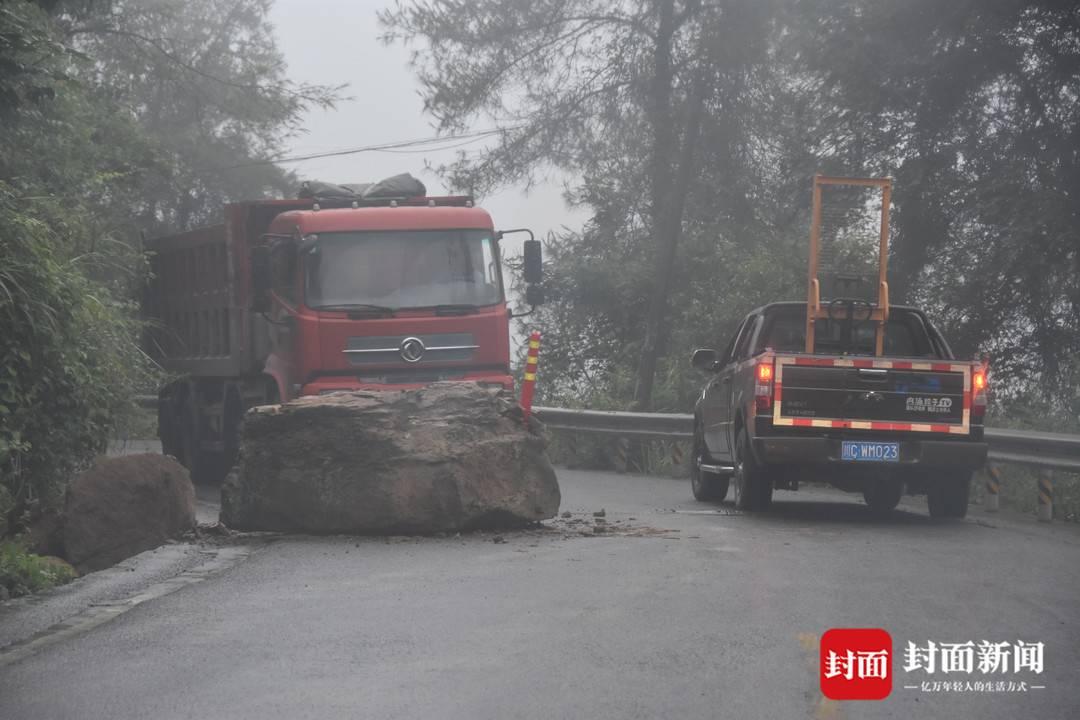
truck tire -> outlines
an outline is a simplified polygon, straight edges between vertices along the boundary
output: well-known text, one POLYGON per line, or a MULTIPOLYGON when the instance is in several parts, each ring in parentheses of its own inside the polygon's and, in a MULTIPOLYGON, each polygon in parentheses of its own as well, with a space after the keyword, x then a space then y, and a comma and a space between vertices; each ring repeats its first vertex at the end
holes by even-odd
POLYGON ((699 501, 708 502, 718 502, 726 498, 729 488, 729 477, 720 477, 711 473, 702 472, 700 468, 701 463, 708 463, 710 459, 705 447, 702 428, 695 423, 692 451, 690 455, 690 469, 691 487, 694 498, 699 501))
POLYGON ((214 483, 217 476, 217 464, 216 459, 219 453, 205 450, 202 445, 206 430, 203 418, 196 402, 196 393, 191 389, 180 404, 176 419, 179 426, 180 452, 176 457, 188 470, 192 482, 197 485, 214 483))
POLYGON ((162 454, 178 458, 182 455, 182 441, 179 435, 176 418, 176 413, 171 395, 161 394, 158 400, 157 410, 158 436, 162 446, 162 454))
POLYGON ((903 482, 896 478, 881 478, 866 486, 863 491, 864 500, 871 510, 877 513, 886 513, 896 508, 903 494, 903 482))
POLYGON ((737 509, 747 511, 765 511, 771 506, 773 486, 771 478, 758 463, 752 452, 747 432, 744 427, 740 432, 735 445, 734 461, 735 505, 737 509))
POLYGON ((239 448, 244 410, 244 406, 240 389, 231 388, 226 390, 223 412, 222 429, 223 450, 219 461, 216 482, 223 482, 238 461, 239 448))
POLYGON ((959 519, 966 516, 968 506, 971 480, 973 473, 969 471, 943 473, 934 479, 927 492, 928 505, 930 517, 959 519))

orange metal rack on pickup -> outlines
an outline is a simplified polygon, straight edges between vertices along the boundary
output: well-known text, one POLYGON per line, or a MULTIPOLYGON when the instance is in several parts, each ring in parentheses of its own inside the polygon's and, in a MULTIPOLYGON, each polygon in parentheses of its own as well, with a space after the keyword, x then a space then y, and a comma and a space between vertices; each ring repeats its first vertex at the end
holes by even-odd
POLYGON ((821 305, 821 284, 818 276, 821 245, 822 186, 855 186, 880 188, 882 193, 879 251, 878 298, 869 318, 877 323, 875 347, 875 355, 880 357, 883 353, 885 324, 888 318, 889 306, 887 275, 889 216, 892 182, 890 178, 855 178, 815 175, 814 181, 809 263, 805 353, 813 354, 815 345, 815 320, 829 318, 838 319, 821 305))

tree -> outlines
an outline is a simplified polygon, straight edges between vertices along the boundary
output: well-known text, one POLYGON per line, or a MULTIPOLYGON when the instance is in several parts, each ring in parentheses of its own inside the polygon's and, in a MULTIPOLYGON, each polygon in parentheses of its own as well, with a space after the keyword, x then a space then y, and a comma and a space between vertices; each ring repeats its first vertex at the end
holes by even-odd
POLYGON ((1080 6, 1056 1, 957 2, 836 2, 821 0, 808 7, 799 32, 803 61, 827 83, 829 104, 842 111, 829 131, 836 145, 871 166, 895 173, 895 233, 890 276, 895 297, 929 306, 944 323, 957 351, 968 357, 980 349, 992 351, 998 397, 1031 397, 1060 412, 1080 406, 1075 362, 1080 346, 1080 247, 1076 230, 1080 216, 1080 6))
POLYGON ((484 1, 432 0, 381 13, 387 41, 422 42, 425 52, 413 54, 427 109, 436 119, 440 131, 460 131, 478 122, 494 123, 502 131, 496 144, 443 169, 457 186, 482 192, 502 183, 534 180, 537 174, 551 167, 597 180, 596 169, 620 162, 627 138, 639 138, 622 170, 639 178, 619 177, 642 189, 635 212, 650 239, 644 249, 652 270, 643 278, 649 291, 634 394, 636 407, 650 408, 658 356, 663 354, 672 275, 705 112, 724 112, 731 98, 716 98, 716 88, 742 73, 758 45, 730 40, 761 35, 768 5, 733 2, 706 5, 696 0, 643 0, 612 5, 591 0, 484 1))
POLYGON ((33 2, 16 0, 0 4, 0 338, 0 535, 34 505, 57 503, 71 474, 103 449, 110 436, 134 415, 133 395, 154 390, 160 375, 140 349, 137 297, 146 269, 138 233, 180 228, 213 220, 225 200, 284 191, 288 175, 266 162, 296 126, 306 105, 333 102, 334 89, 289 83, 266 21, 269 2, 208 0, 137 3, 76 0, 33 2))
POLYGON ((141 227, 152 233, 185 229, 215 221, 224 202, 285 193, 295 187, 294 177, 268 161, 280 153, 283 141, 298 130, 303 111, 312 106, 332 106, 340 88, 295 83, 286 78, 284 61, 267 18, 272 0, 114 0, 110 12, 64 21, 65 36, 92 61, 80 68, 79 77, 101 101, 118 108, 134 121, 149 143, 153 156, 145 165, 137 200, 141 227))

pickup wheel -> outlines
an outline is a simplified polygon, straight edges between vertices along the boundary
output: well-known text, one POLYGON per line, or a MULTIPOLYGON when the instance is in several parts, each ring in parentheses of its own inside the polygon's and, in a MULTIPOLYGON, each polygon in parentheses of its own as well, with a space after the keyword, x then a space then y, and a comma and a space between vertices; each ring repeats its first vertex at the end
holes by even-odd
POLYGON ((929 513, 931 517, 952 518, 960 519, 966 516, 968 506, 972 473, 968 471, 946 473, 934 478, 927 492, 929 513))
POLYGON ((863 492, 864 500, 871 510, 877 513, 886 513, 896 508, 903 494, 903 482, 895 478, 881 478, 864 488, 863 492))
POLYGON ((690 469, 691 487, 694 498, 699 501, 709 501, 714 502, 721 501, 727 496, 729 488, 729 478, 702 471, 701 464, 708 464, 710 459, 704 443, 703 432, 699 424, 695 424, 692 451, 690 455, 690 469))
POLYGON ((745 428, 740 431, 735 447, 734 462, 735 503, 737 509, 747 511, 763 511, 768 509, 771 504, 773 487, 771 478, 759 464, 751 451, 749 439, 745 428))

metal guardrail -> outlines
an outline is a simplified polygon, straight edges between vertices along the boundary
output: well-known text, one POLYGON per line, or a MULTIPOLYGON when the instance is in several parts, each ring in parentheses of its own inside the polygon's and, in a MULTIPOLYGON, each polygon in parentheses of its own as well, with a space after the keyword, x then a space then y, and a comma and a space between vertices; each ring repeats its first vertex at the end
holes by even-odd
POLYGON ((533 407, 533 415, 548 427, 554 429, 641 439, 672 440, 688 440, 692 438, 693 416, 689 414, 670 414, 602 411, 541 407, 533 407))
POLYGON ((997 462, 1027 465, 1076 472, 1080 473, 1080 435, 1076 435, 991 428, 986 428, 984 436, 989 446, 989 459, 997 462))
MULTIPOLYGON (((678 414, 602 411, 544 407, 533 407, 533 415, 551 429, 614 436, 632 439, 677 441, 691 439, 693 418, 692 414, 678 414)), ((1047 468, 1080 473, 1080 435, 1075 435, 993 428, 986 428, 984 436, 989 446, 989 459, 996 462, 1047 468)), ((156 407, 157 399, 154 395, 138 396, 137 401, 143 407, 156 407)))
MULTIPOLYGON (((693 415, 687 414, 669 414, 580 410, 545 407, 533 407, 533 415, 551 429, 642 439, 675 440, 689 440, 692 436, 693 415)), ((996 462, 1017 464, 1075 472, 1080 472, 1080 435, 986 428, 985 438, 989 446, 989 459, 996 462)))

